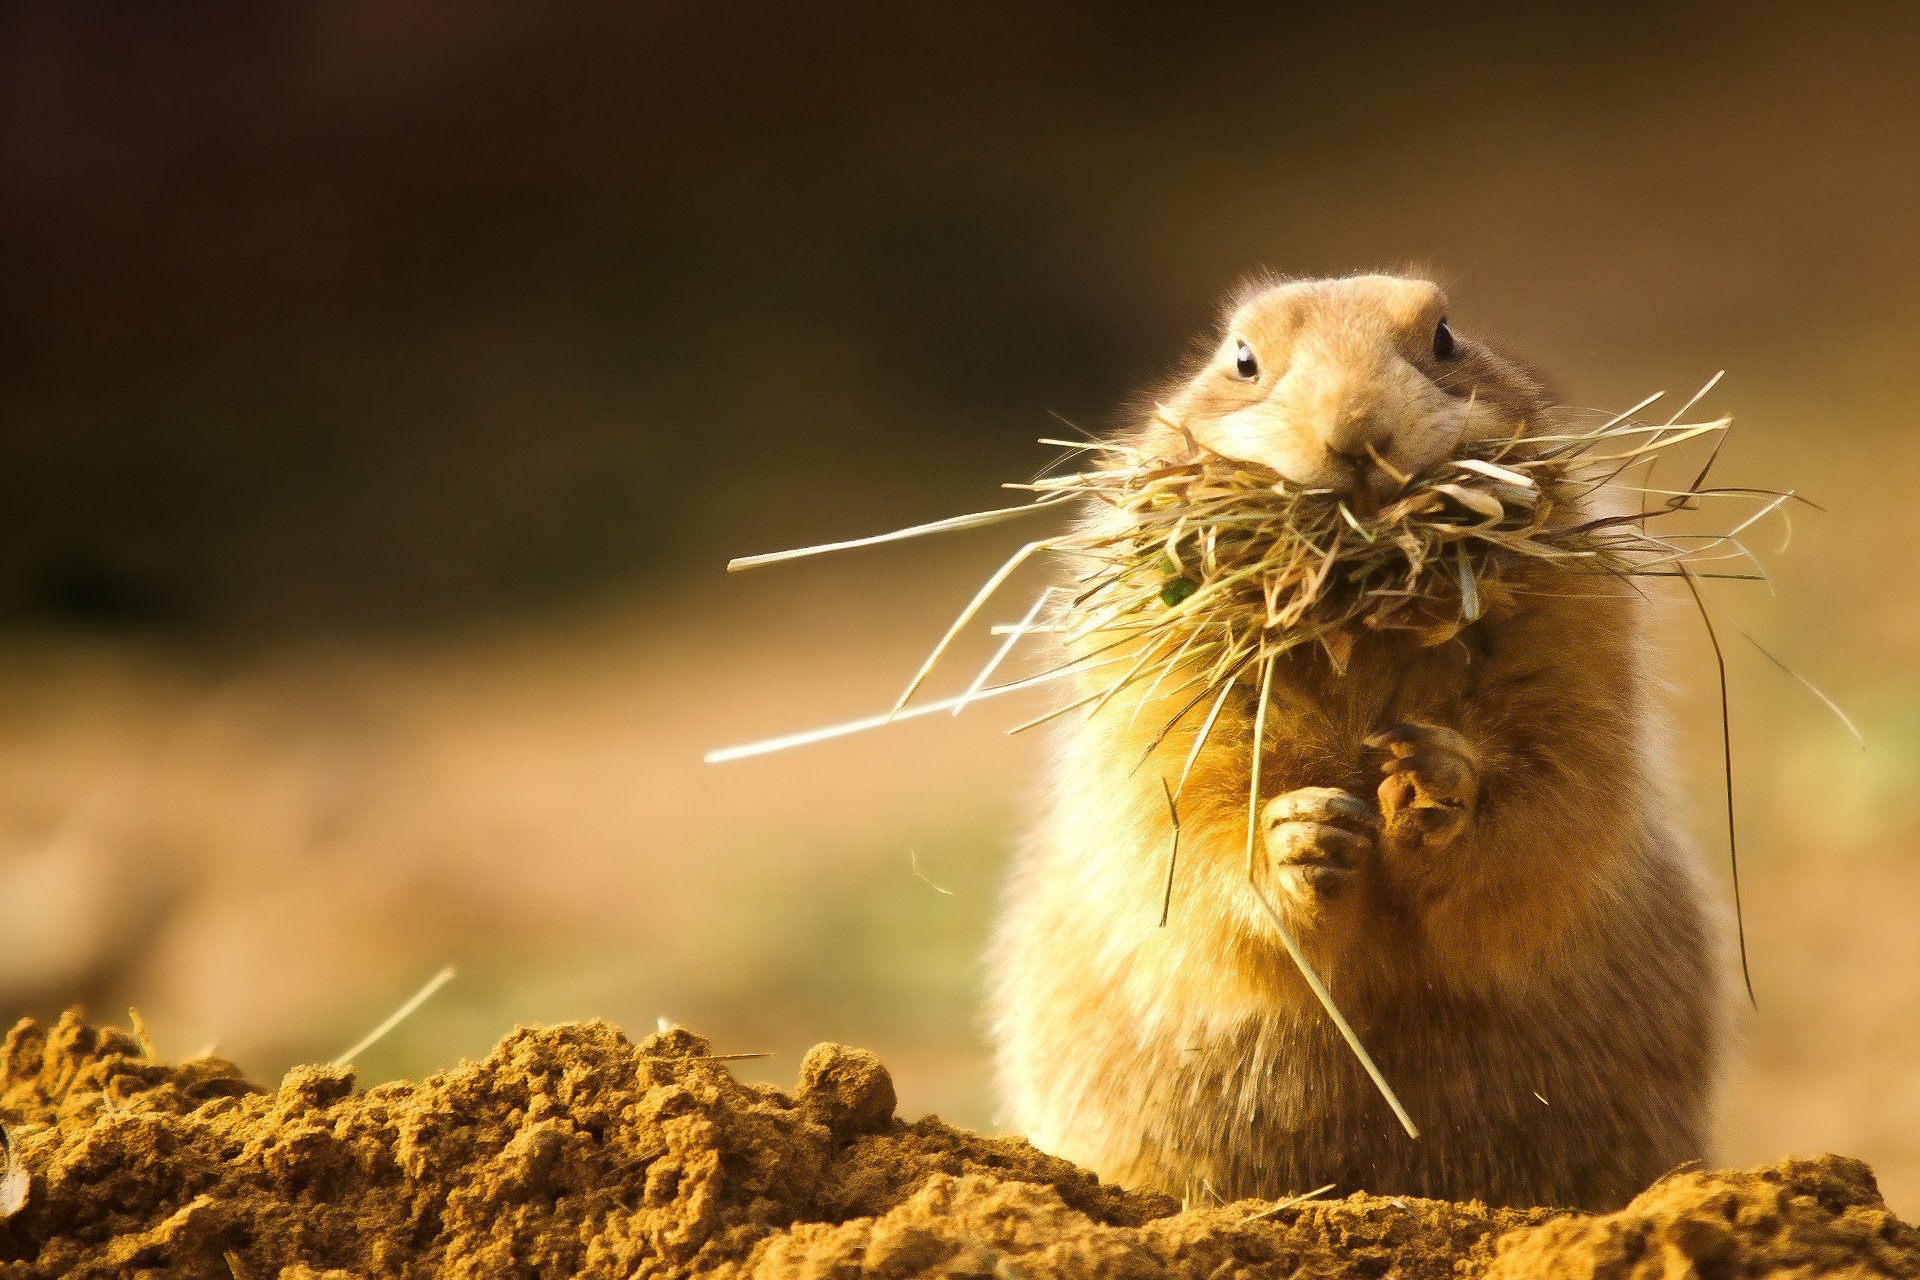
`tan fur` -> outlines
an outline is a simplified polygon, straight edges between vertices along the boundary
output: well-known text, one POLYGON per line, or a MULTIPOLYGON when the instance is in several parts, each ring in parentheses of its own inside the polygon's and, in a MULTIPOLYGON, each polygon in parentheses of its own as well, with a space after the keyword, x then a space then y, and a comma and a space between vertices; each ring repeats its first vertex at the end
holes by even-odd
MULTIPOLYGON (((1721 1005, 1706 895, 1669 812, 1639 599, 1627 582, 1521 565, 1518 600, 1435 649, 1398 635, 1364 635, 1340 675, 1316 647, 1279 662, 1266 724, 1257 874, 1424 1134, 1409 1140, 1302 980, 1247 887, 1247 821, 1257 689, 1236 687, 1181 796, 1179 862, 1167 925, 1159 923, 1172 828, 1161 783, 1177 779, 1205 709, 1189 712, 1142 766, 1150 739, 1191 696, 1114 699, 1091 722, 1070 717, 1058 738, 1047 819, 1014 871, 993 950, 993 1017, 1006 1119, 1036 1142, 1113 1180, 1198 1197, 1276 1197, 1322 1186, 1520 1204, 1614 1207, 1673 1166, 1702 1156, 1721 1005)), ((1460 334, 1454 360, 1435 359, 1432 334, 1447 302, 1429 282, 1361 276, 1264 287, 1229 314, 1219 351, 1167 401, 1166 417, 1218 449, 1266 463, 1299 482, 1365 489, 1385 484, 1356 441, 1401 472, 1434 464, 1467 438, 1503 437, 1554 412, 1537 380, 1460 334), (1261 376, 1251 383, 1232 376, 1239 341, 1258 354, 1261 376)))

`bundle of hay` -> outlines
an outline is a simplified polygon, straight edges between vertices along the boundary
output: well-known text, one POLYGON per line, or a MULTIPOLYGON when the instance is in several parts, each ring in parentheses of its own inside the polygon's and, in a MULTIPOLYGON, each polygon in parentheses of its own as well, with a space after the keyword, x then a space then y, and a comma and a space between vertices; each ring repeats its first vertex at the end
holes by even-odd
POLYGON ((1442 644, 1486 614, 1511 604, 1522 568, 1547 562, 1573 572, 1625 577, 1761 578, 1739 535, 1794 495, 1706 485, 1719 445, 1685 489, 1627 485, 1621 473, 1690 441, 1726 433, 1732 419, 1647 425, 1632 418, 1656 397, 1583 430, 1557 423, 1545 432, 1479 444, 1419 475, 1394 475, 1399 489, 1375 510, 1364 510, 1334 491, 1298 487, 1268 467, 1212 451, 1169 422, 1183 447, 1156 456, 1126 442, 1045 440, 1092 462, 1073 471, 1007 487, 1031 494, 1025 504, 953 518, 873 537, 734 560, 730 570, 970 527, 1069 504, 1088 513, 1071 531, 1027 543, 995 571, 933 649, 889 714, 709 755, 718 761, 818 740, 1076 675, 1100 674, 1091 692, 1011 731, 1018 731, 1079 708, 1098 708, 1141 680, 1160 683, 1180 671, 1179 688, 1197 688, 1196 702, 1302 646, 1316 646, 1341 670, 1359 635, 1401 631, 1428 645, 1442 644), (1043 553, 1065 562, 1072 585, 1046 587, 1017 626, 998 628, 1006 640, 959 697, 926 704, 912 701, 957 637, 1026 562, 1043 553), (1726 534, 1656 533, 1650 526, 1712 497, 1746 497, 1760 506, 1726 534), (1022 638, 1043 633, 1059 636, 1054 665, 1035 676, 994 685, 991 677, 1022 638), (1597 513, 1583 499, 1608 486, 1641 499, 1633 512, 1597 513), (1723 566, 1729 558, 1749 560, 1745 571, 1723 566))
POLYGON ((1648 517, 1684 510, 1707 493, 1703 474, 1690 489, 1666 495, 1657 510, 1626 515, 1587 515, 1579 500, 1640 458, 1730 425, 1726 419, 1683 427, 1647 428, 1618 418, 1586 432, 1524 436, 1478 446, 1420 475, 1394 475, 1399 491, 1377 510, 1365 511, 1335 492, 1297 487, 1266 466, 1219 454, 1192 440, 1176 455, 1153 457, 1125 444, 1093 444, 1097 466, 1027 486, 1043 498, 1074 497, 1104 511, 1075 533, 1045 544, 1082 564, 1068 637, 1075 650, 1104 635, 1142 639, 1144 648, 1187 663, 1204 655, 1209 688, 1289 649, 1318 644, 1339 670, 1363 632, 1405 631, 1427 646, 1444 643, 1485 613, 1512 603, 1515 571, 1528 562, 1551 562, 1574 572, 1632 576, 1685 574, 1722 539, 1687 539, 1686 548, 1647 532, 1648 517))

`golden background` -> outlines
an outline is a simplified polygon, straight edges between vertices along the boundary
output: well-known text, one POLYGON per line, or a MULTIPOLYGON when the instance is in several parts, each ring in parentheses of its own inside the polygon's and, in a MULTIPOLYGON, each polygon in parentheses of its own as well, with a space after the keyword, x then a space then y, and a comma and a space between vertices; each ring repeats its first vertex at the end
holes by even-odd
MULTIPOLYGON (((165 1054, 217 1047, 263 1076, 346 1047, 446 962, 461 976, 362 1059, 366 1079, 418 1074, 483 1051, 515 1022, 602 1015, 638 1032, 669 1016, 784 1083, 817 1039, 871 1045, 894 1067, 904 1110, 989 1126, 977 965, 1002 866, 1044 784, 1039 740, 1000 733, 1045 704, 1008 701, 784 755, 710 768, 703 750, 881 710, 1018 530, 968 534, 727 577, 729 556, 862 534, 991 504, 1048 459, 1033 437, 1110 421, 1128 396, 1171 372, 1240 276, 1424 265, 1450 288, 1458 326, 1542 365, 1577 403, 1618 408, 1728 372, 1705 407, 1737 414, 1721 480, 1798 489, 1821 503, 1782 555, 1762 536, 1777 590, 1718 583, 1709 596, 1728 648, 1744 892, 1759 1009, 1740 1009, 1716 1157, 1737 1164, 1834 1149, 1874 1161, 1897 1210, 1920 1215, 1920 673, 1914 665, 1920 468, 1920 44, 1899 7, 1607 8, 1604 22, 1460 5, 1343 18, 1030 6, 972 10, 964 26, 918 11, 641 4, 545 10, 446 3, 119 13, 24 6, 0 43, 0 235, 9 263, 0 300, 0 1014, 140 1010, 165 1054), (1746 631, 1851 710, 1869 750, 1739 636, 1746 631)), ((1700 624, 1677 604, 1663 621, 1690 829, 1725 892, 1717 698, 1700 624)))

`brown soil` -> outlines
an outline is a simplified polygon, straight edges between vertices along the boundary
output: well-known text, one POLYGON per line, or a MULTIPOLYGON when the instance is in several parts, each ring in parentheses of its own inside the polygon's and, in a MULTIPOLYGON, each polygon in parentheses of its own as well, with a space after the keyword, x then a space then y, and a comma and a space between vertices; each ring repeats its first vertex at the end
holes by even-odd
POLYGON ((1833 1155, 1748 1172, 1675 1174, 1609 1217, 1365 1196, 1276 1207, 1250 1203, 1187 1209, 1161 1196, 1118 1190, 1021 1142, 894 1118, 893 1082, 873 1054, 826 1044, 808 1054, 794 1095, 739 1082, 698 1036, 672 1029, 635 1045, 604 1022, 514 1031, 484 1060, 413 1082, 356 1090, 352 1070, 307 1065, 265 1091, 217 1057, 162 1065, 136 1033, 90 1026, 70 1015, 51 1027, 22 1020, 0 1049, 0 1109, 12 1150, 0 1180, 0 1279, 165 1275, 250 1280, 361 1276, 1088 1277, 1577 1277, 1920 1276, 1920 1234, 1887 1211, 1866 1165, 1833 1155))

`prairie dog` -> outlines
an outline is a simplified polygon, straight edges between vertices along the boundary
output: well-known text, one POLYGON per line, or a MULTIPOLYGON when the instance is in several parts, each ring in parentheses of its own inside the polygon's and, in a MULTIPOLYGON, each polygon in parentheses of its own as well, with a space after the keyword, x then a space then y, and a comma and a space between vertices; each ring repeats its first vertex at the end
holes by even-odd
MULTIPOLYGON (((1197 1198, 1279 1197, 1320 1188, 1600 1209, 1616 1207, 1667 1170, 1702 1156, 1723 999, 1713 909, 1664 793, 1660 713, 1651 694, 1642 604, 1631 583, 1547 565, 1514 566, 1515 598, 1433 648, 1402 632, 1361 633, 1342 673, 1317 649, 1293 649, 1277 664, 1266 718, 1256 875, 1424 1134, 1409 1139, 1303 981, 1247 887, 1246 839, 1257 688, 1236 688, 1197 758, 1180 799, 1180 860, 1166 926, 1160 912, 1171 825, 1158 762, 1138 767, 1151 736, 1180 708, 1166 695, 1120 695, 1091 718, 1068 717, 1056 741, 1047 817, 1015 865, 991 954, 991 1011, 1005 1120, 1040 1146, 1117 1181, 1197 1198)), ((1217 347, 1134 438, 1172 448, 1175 423, 1201 443, 1368 505, 1470 441, 1540 431, 1562 413, 1535 376, 1450 327, 1444 294, 1426 280, 1363 276, 1261 285, 1228 311, 1217 347)), ((1199 728, 1187 716, 1158 749, 1179 768, 1199 728)))

